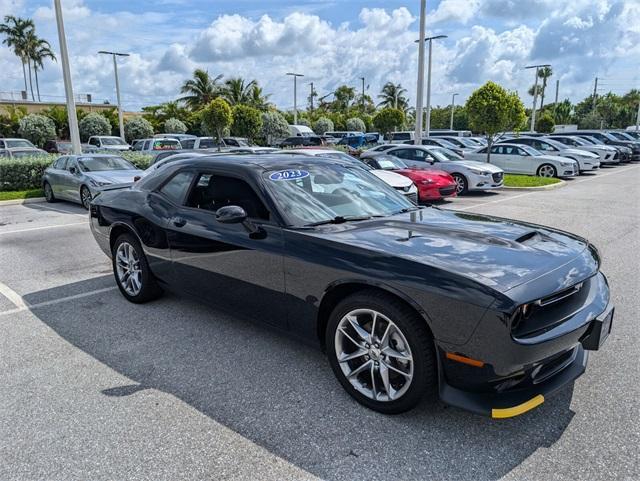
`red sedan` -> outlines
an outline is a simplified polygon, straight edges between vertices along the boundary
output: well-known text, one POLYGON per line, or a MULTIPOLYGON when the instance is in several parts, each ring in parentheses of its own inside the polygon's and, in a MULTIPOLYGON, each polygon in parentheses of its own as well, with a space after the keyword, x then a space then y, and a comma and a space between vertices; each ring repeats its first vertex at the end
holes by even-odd
POLYGON ((371 158, 360 159, 371 167, 375 169, 389 170, 410 178, 418 188, 418 198, 420 202, 440 200, 446 197, 452 197, 456 196, 456 184, 454 179, 449 173, 439 170, 408 167, 401 159, 390 155, 381 154, 371 158))

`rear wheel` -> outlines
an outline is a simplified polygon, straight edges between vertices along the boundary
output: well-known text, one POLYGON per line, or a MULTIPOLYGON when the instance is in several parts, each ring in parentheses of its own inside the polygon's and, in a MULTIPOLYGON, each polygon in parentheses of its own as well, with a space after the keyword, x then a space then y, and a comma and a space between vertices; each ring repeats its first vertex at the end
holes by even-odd
POLYGON ((435 392, 437 376, 433 340, 423 320, 414 311, 392 296, 376 291, 365 291, 348 297, 338 304, 332 313, 326 329, 325 338, 330 364, 336 376, 346 391, 360 403, 374 410, 389 414, 401 413, 415 407, 427 392, 435 392))
POLYGON ((45 182, 43 186, 44 195, 47 202, 50 203, 56 202, 57 200, 54 195, 51 185, 47 182, 45 182))
POLYGON ((553 165, 549 164, 543 164, 538 168, 537 172, 537 176, 550 178, 553 177, 557 177, 557 173, 556 169, 553 165))
POLYGON ((146 257, 137 239, 130 233, 121 234, 116 240, 112 250, 112 262, 115 278, 119 289, 125 298, 131 302, 136 303, 144 303, 162 296, 162 290, 159 286, 149 267, 146 257))
POLYGON ((86 186, 82 186, 80 192, 81 203, 82 205, 85 209, 89 210, 92 197, 91 193, 88 187, 86 186))
POLYGON ((468 192, 468 182, 466 178, 461 174, 457 173, 453 173, 452 176, 454 179, 456 183, 456 191, 457 195, 459 195, 464 194, 468 192))

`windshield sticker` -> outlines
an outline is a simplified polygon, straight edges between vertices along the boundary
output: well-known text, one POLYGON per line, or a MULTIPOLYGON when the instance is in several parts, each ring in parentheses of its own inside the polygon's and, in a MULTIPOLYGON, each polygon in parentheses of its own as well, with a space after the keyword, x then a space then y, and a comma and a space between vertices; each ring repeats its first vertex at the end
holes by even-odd
POLYGON ((269 175, 269 179, 273 181, 292 180, 301 179, 309 176, 309 172, 302 170, 285 170, 281 171, 274 172, 269 175))

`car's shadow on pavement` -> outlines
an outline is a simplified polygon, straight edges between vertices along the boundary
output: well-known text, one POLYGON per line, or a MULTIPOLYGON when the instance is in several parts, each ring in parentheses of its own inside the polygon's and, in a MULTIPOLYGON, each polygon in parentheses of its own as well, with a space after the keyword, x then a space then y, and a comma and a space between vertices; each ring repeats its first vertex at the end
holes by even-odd
MULTIPOLYGON (((121 385, 105 386, 96 381, 95 389, 107 396, 130 396, 146 389, 156 389, 173 395, 211 418, 289 462, 321 478, 350 481, 380 479, 495 480, 512 470, 539 449, 551 446, 563 433, 573 416, 570 406, 572 389, 566 390, 537 409, 518 418, 496 421, 442 405, 436 401, 425 402, 411 412, 395 416, 378 414, 356 403, 342 389, 320 351, 260 325, 208 307, 191 300, 171 295, 146 305, 129 304, 114 290, 32 310, 34 314, 63 338, 88 354, 131 380, 121 385)), ((76 294, 107 285, 112 277, 104 276, 87 283, 82 282, 32 294, 34 299, 58 298, 69 293, 76 294)))

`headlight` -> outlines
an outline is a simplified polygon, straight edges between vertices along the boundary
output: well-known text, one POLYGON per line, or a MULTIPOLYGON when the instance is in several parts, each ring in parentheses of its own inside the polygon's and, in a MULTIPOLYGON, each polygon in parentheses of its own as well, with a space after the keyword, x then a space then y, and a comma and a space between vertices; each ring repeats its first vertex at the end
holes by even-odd
POLYGON ((422 180, 419 182, 423 185, 427 185, 435 183, 436 182, 431 179, 424 179, 426 180, 422 180))
POLYGON ((100 187, 104 186, 109 185, 112 183, 110 182, 105 182, 97 181, 92 179, 88 182, 93 186, 96 187, 100 187))
POLYGON ((470 171, 479 175, 488 176, 486 175, 491 175, 491 172, 485 171, 479 169, 469 168, 470 171))

